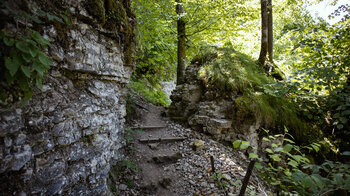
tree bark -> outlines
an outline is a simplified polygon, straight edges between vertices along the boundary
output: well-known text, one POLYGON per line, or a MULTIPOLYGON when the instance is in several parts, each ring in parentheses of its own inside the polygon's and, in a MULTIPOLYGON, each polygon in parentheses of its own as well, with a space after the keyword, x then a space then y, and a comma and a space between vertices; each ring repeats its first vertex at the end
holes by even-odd
POLYGON ((268 38, 268 23, 267 4, 267 0, 261 0, 261 27, 262 31, 261 38, 261 49, 259 57, 259 61, 262 66, 265 66, 266 56, 267 56, 268 38))
POLYGON ((273 63, 273 17, 272 4, 272 0, 268 0, 267 6, 268 16, 268 47, 268 61, 271 63, 273 63))
POLYGON ((182 4, 182 0, 176 0, 176 12, 179 18, 178 17, 177 24, 177 37, 178 41, 177 46, 178 46, 177 51, 177 57, 178 61, 177 66, 177 83, 178 85, 183 83, 184 81, 185 60, 186 58, 186 39, 185 22, 182 16, 184 12, 184 9, 182 4))

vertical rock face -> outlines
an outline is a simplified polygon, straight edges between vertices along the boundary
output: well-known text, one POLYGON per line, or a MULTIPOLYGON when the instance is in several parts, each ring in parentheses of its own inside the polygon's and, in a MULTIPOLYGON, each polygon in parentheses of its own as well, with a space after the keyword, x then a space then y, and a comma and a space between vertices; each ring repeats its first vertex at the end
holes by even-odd
MULTIPOLYGON (((24 108, 20 103, 0 107, 0 195, 10 195, 22 193, 29 195, 104 195, 109 193, 106 180, 111 165, 122 157, 119 150, 123 145, 122 131, 124 127, 125 105, 125 85, 129 80, 132 70, 129 59, 126 55, 131 55, 132 32, 128 34, 103 27, 100 20, 88 10, 92 1, 85 1, 81 0, 73 1, 68 0, 47 2, 38 0, 30 3, 48 12, 54 9, 57 13, 70 9, 72 25, 61 25, 59 29, 55 24, 46 23, 42 28, 43 36, 52 42, 47 52, 54 61, 54 65, 46 76, 42 91, 35 91, 33 97, 24 108)), ((134 20, 129 7, 130 1, 119 2, 115 0, 118 5, 123 6, 121 15, 129 22, 134 20)), ((115 29, 121 29, 125 22, 120 22, 115 29)), ((14 28, 15 24, 7 24, 6 28, 14 28)), ((101 6, 106 5, 103 0, 95 2, 102 2, 101 6)), ((132 24, 127 28, 133 28, 132 24)))

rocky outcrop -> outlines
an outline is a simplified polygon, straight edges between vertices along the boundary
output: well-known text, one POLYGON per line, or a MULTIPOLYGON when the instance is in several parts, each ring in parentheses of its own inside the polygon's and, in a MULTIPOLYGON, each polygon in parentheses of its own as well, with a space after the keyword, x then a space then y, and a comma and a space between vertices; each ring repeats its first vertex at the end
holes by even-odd
MULTIPOLYGON (((186 68, 185 77, 185 83, 183 84, 177 85, 171 96, 172 102, 167 113, 174 119, 183 121, 189 124, 194 129, 211 135, 215 138, 221 141, 227 141, 231 142, 237 139, 241 139, 250 141, 252 145, 257 145, 258 139, 258 135, 256 130, 260 128, 260 123, 254 119, 248 119, 243 122, 239 120, 239 115, 235 103, 236 98, 240 97, 239 93, 234 91, 230 92, 225 92, 207 84, 199 78, 199 71, 201 67, 205 62, 201 62, 201 60, 195 60, 186 68)), ((204 61, 211 61, 217 57, 214 54, 211 58, 209 54, 209 58, 204 61)))
MULTIPOLYGON (((42 27, 43 35, 52 43, 47 52, 55 62, 45 78, 42 91, 35 91, 32 99, 24 107, 19 103, 8 105, 2 105, 0 109, 0 195, 105 195, 109 193, 106 181, 111 165, 122 158, 120 150, 124 144, 123 135, 125 111, 125 85, 129 80, 132 70, 130 62, 132 35, 103 27, 101 23, 88 9, 88 1, 78 0, 52 1, 48 2, 37 0, 31 4, 49 12, 53 9, 60 11, 70 10, 72 25, 63 30, 54 24, 46 23, 42 27)), ((116 1, 118 5, 122 5, 124 17, 131 23, 134 19, 129 6, 130 2, 125 0, 121 2, 116 1)), ((16 28, 15 24, 6 24, 6 28, 16 28)), ((118 30, 123 27, 116 26, 118 30)))

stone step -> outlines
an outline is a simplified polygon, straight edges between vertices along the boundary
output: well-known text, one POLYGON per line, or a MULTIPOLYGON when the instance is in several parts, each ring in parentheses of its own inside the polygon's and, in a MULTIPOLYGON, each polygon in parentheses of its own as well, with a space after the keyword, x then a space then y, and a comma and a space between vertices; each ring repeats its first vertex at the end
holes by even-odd
POLYGON ((158 125, 156 126, 142 126, 134 127, 130 127, 130 129, 155 129, 168 128, 166 126, 162 125, 158 125))
POLYGON ((160 138, 155 138, 139 139, 140 144, 141 143, 150 143, 165 142, 169 142, 182 141, 186 139, 186 137, 158 137, 160 138))
POLYGON ((153 157, 152 158, 153 161, 157 164, 164 164, 175 163, 178 159, 182 158, 182 154, 180 152, 176 152, 178 153, 175 153, 171 155, 157 155, 153 157))

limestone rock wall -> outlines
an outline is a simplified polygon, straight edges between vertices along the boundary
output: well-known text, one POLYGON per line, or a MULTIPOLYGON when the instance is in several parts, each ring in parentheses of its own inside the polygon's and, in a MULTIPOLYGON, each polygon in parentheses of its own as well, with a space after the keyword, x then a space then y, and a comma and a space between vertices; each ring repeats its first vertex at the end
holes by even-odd
MULTIPOLYGON (((72 25, 63 31, 53 24, 47 24, 43 26, 43 33, 52 43, 47 52, 54 61, 54 65, 49 71, 45 80, 42 91, 36 90, 33 97, 25 107, 19 103, 9 106, 2 105, 0 109, 0 195, 105 195, 109 194, 106 180, 111 166, 114 162, 122 158, 120 150, 124 143, 122 136, 126 112, 125 107, 125 85, 129 80, 133 66, 125 64, 125 55, 130 55, 130 50, 123 40, 122 34, 104 28, 86 9, 88 1, 80 0, 74 1, 64 0, 62 1, 46 1, 54 6, 58 3, 61 7, 53 9, 70 9, 72 25)), ((45 9, 44 1, 34 1, 33 4, 45 9)), ((15 28, 15 24, 7 24, 6 28, 15 28)), ((126 5, 131 2, 123 0, 122 4, 126 5)), ((133 20, 132 15, 127 15, 129 21, 133 20)))

